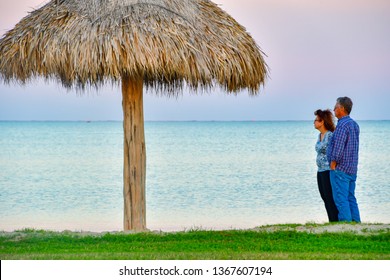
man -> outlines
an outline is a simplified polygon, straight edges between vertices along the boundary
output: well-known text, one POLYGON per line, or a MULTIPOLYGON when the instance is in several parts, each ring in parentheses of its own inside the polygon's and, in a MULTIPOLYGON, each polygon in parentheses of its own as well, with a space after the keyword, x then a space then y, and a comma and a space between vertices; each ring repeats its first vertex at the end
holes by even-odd
POLYGON ((330 177, 334 200, 339 212, 338 216, 339 221, 356 222, 360 222, 360 215, 355 194, 358 161, 359 143, 359 136, 360 130, 358 124, 349 116, 352 109, 353 103, 351 99, 347 97, 339 97, 334 108, 335 117, 339 120, 328 147, 327 156, 330 163, 330 177))

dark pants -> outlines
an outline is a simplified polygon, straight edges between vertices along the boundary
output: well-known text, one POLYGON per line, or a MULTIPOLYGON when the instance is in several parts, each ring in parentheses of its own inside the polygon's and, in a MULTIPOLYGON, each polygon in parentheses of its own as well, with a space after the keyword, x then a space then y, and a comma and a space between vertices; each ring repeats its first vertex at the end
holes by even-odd
POLYGON ((324 202, 328 217, 329 221, 329 222, 333 222, 338 221, 338 211, 333 198, 332 189, 330 179, 330 173, 329 171, 325 171, 323 172, 317 172, 317 178, 318 186, 321 197, 324 202))

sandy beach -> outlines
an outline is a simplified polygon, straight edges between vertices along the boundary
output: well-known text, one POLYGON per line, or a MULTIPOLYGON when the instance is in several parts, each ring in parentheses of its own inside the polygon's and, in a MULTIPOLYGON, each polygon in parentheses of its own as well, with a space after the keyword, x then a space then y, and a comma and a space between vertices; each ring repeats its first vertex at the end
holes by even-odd
MULTIPOLYGON (((358 224, 336 223, 330 224, 306 224, 302 225, 298 224, 268 225, 256 227, 248 230, 269 232, 284 231, 290 231, 305 232, 313 234, 332 233, 351 233, 359 235, 372 235, 390 232, 390 224, 374 224, 362 223, 358 224)), ((59 234, 65 234, 85 236, 101 236, 108 233, 113 234, 123 234, 121 233, 132 234, 136 232, 128 231, 125 232, 121 231, 106 231, 102 232, 82 231, 72 231, 66 230, 64 231, 58 231, 59 234)), ((22 230, 18 231, 0 231, 0 236, 15 236, 16 239, 23 238, 27 233, 22 230)), ((150 231, 151 233, 160 234, 178 232, 183 232, 181 231, 150 231)), ((246 229, 238 229, 244 231, 246 229)), ((204 231, 209 231, 205 228, 204 231)), ((203 231, 201 228, 200 231, 203 231)))
POLYGON ((327 233, 336 233, 347 232, 364 235, 369 235, 386 232, 390 232, 390 224, 369 224, 361 223, 357 224, 335 223, 330 224, 315 224, 295 225, 297 226, 289 225, 273 225, 257 227, 253 230, 260 231, 265 231, 269 232, 280 231, 287 231, 294 230, 298 232, 304 232, 316 234, 327 233))

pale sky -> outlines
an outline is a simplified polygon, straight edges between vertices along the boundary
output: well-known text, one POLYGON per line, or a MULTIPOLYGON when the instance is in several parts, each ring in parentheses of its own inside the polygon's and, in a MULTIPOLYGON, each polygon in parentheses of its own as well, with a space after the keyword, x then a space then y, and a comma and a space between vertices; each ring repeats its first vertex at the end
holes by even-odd
MULTIPOLYGON (((235 0, 216 0, 217 3, 247 29, 267 56, 266 61, 271 70, 269 79, 257 97, 250 97, 245 91, 236 96, 227 95, 217 89, 205 94, 196 95, 185 93, 177 98, 169 98, 158 96, 153 93, 145 93, 144 100, 145 120, 283 120, 312 120, 316 109, 333 108, 336 98, 340 96, 350 96, 355 104, 351 116, 358 120, 390 120, 390 6, 390 1, 386 0, 235 0)), ((122 120, 121 93, 120 87, 107 86, 102 88, 97 92, 93 90, 81 95, 73 91, 66 90, 54 82, 47 83, 41 80, 36 80, 23 87, 16 84, 6 85, 0 82, 0 120, 122 120)), ((47 2, 42 0, 0 0, 0 37, 29 12, 47 2)))

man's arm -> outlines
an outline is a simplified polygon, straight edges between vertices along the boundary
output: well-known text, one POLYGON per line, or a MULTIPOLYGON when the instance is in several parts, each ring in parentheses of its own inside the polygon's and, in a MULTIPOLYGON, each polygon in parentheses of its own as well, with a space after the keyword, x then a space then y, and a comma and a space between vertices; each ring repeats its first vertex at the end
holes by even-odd
POLYGON ((345 148, 345 144, 347 140, 347 132, 345 127, 340 127, 333 133, 332 142, 332 147, 330 155, 329 154, 330 168, 331 170, 335 170, 337 165, 337 161, 338 163, 342 157, 345 148))

